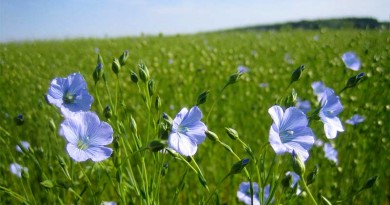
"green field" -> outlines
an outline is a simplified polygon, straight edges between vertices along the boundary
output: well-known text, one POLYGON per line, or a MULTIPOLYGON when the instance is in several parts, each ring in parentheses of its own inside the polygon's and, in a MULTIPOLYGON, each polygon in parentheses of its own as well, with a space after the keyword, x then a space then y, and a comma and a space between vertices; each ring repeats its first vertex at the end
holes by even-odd
MULTIPOLYGON (((358 85, 341 93, 340 98, 345 110, 339 115, 346 132, 339 133, 336 139, 330 140, 338 152, 338 165, 326 159, 322 148, 313 146, 306 164, 306 175, 318 164, 318 173, 314 183, 308 186, 319 205, 323 203, 322 196, 326 197, 332 204, 390 204, 390 30, 336 30, 324 29, 312 31, 293 30, 250 32, 225 32, 169 36, 148 36, 108 39, 83 39, 10 43, 0 44, 0 149, 0 204, 99 204, 103 201, 114 201, 121 204, 203 204, 238 159, 218 143, 207 139, 198 146, 198 151, 193 157, 203 174, 210 191, 206 190, 199 181, 197 174, 182 161, 168 154, 146 150, 137 152, 135 133, 130 124, 130 115, 136 121, 140 147, 146 146, 151 140, 159 138, 158 122, 164 112, 173 118, 184 107, 190 108, 196 104, 198 96, 206 90, 210 92, 205 104, 199 106, 203 113, 203 121, 209 129, 218 135, 220 140, 231 147, 240 158, 251 158, 239 142, 228 137, 224 127, 233 128, 238 132, 241 140, 251 147, 256 160, 251 159, 245 170, 263 187, 272 183, 275 190, 273 204, 311 204, 308 195, 290 196, 289 190, 280 183, 286 171, 292 171, 290 154, 277 156, 268 142, 269 130, 272 123, 268 110, 277 100, 290 94, 293 88, 301 99, 310 100, 312 109, 319 104, 311 86, 312 82, 319 81, 338 92, 344 87, 347 79, 361 72, 366 72, 366 79, 358 85), (108 146, 114 149, 114 154, 107 160, 97 163, 89 161, 79 163, 72 161, 66 150, 66 140, 57 133, 63 119, 58 109, 46 103, 45 99, 51 80, 57 77, 65 77, 74 72, 80 72, 87 82, 89 91, 95 98, 91 109, 114 128, 115 143, 108 146), (138 85, 131 81, 130 70, 138 74, 138 65, 141 61, 146 65, 155 84, 153 96, 145 93, 147 86, 139 79, 138 85), (362 61, 361 71, 354 71, 346 68, 340 56, 347 51, 354 51, 362 61), (102 79, 95 85, 92 74, 97 64, 97 50, 104 60, 104 70, 107 81, 107 88, 102 79), (111 69, 112 59, 121 55, 124 50, 130 51, 126 66, 122 67, 117 77, 111 69), (221 92, 230 75, 236 73, 239 64, 251 68, 236 83, 228 86, 221 92), (10 172, 9 166, 14 161, 28 168, 28 176, 17 177, 10 172), (306 67, 300 79, 288 88, 292 72, 303 63, 306 67), (344 123, 355 113, 366 117, 364 122, 355 126, 344 123), (103 115, 103 108, 111 103, 116 112, 108 121, 103 115), (379 176, 373 186, 355 194, 372 176, 379 176), (16 151, 15 146, 21 141, 28 141, 31 147, 23 152, 16 151), (24 125, 16 125, 14 118, 20 114, 24 116, 24 125), (161 106, 157 111, 154 104, 157 95, 161 100, 161 106)), ((240 174, 232 175, 222 182, 208 204, 240 204, 236 196, 239 184, 248 180, 244 171, 240 174)), ((310 125, 317 138, 326 142, 322 121, 313 121, 310 125)))

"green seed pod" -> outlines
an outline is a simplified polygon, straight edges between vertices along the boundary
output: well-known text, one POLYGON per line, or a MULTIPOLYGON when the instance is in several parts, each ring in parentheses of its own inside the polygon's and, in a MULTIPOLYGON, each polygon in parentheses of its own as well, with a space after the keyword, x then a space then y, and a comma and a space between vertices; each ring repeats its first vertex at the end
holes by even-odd
POLYGON ((119 60, 116 58, 114 58, 112 64, 112 69, 114 73, 118 75, 119 71, 120 71, 121 67, 119 60))
POLYGON ((107 105, 104 109, 103 113, 106 119, 107 119, 111 118, 112 114, 112 113, 111 109, 109 105, 107 105))
POLYGON ((214 133, 214 132, 207 130, 205 132, 207 138, 214 142, 217 141, 219 141, 219 139, 217 135, 217 134, 214 133))
POLYGON ((138 83, 138 77, 136 73, 132 71, 130 71, 130 77, 132 82, 137 83, 138 83))
POLYGON ((129 53, 127 49, 126 51, 123 52, 119 58, 119 62, 121 66, 124 66, 125 65, 128 58, 129 57, 128 54, 129 53))
POLYGON ((235 140, 239 138, 238 132, 235 130, 231 128, 225 128, 226 132, 231 139, 235 140))
POLYGON ((137 133, 137 125, 135 120, 132 115, 131 117, 130 115, 130 128, 133 133, 137 133))
POLYGON ((150 78, 149 71, 145 64, 141 63, 138 65, 139 73, 139 77, 140 77, 142 81, 146 83, 150 78))
POLYGON ((308 185, 312 184, 315 180, 318 172, 318 168, 317 164, 314 168, 309 174, 306 179, 307 185, 308 185))
POLYGON ((161 100, 159 96, 157 94, 154 105, 156 110, 158 111, 160 109, 161 105, 161 100))
POLYGON ((155 92, 155 84, 153 79, 150 79, 147 83, 147 85, 149 96, 153 96, 153 95, 155 92))
POLYGON ((284 188, 290 188, 291 185, 293 180, 291 173, 289 173, 282 179, 281 183, 284 188))
POLYGON ((305 165, 303 161, 301 156, 298 154, 300 153, 296 153, 295 150, 293 150, 292 155, 292 163, 294 172, 298 174, 301 178, 305 172, 305 165))
POLYGON ((49 128, 52 132, 56 132, 56 125, 53 119, 51 118, 50 117, 49 124, 49 128))

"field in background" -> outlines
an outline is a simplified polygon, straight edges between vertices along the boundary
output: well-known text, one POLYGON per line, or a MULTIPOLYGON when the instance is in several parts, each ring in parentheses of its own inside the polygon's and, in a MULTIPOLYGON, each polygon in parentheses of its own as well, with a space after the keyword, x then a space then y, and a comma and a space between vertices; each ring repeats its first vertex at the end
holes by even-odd
MULTIPOLYGON (((111 61, 125 50, 129 50, 128 64, 119 72, 122 103, 135 118, 140 133, 147 128, 145 106, 136 86, 130 79, 130 70, 137 72, 138 62, 145 62, 157 86, 156 93, 160 96, 162 104, 159 113, 155 112, 155 116, 165 112, 173 117, 183 108, 195 105, 198 94, 210 90, 209 100, 201 106, 207 128, 216 133, 242 157, 246 156, 244 149, 225 134, 225 127, 233 127, 257 154, 267 152, 264 173, 270 167, 274 153, 270 147, 263 148, 267 141, 272 120, 267 111, 278 99, 291 93, 291 88, 287 89, 292 71, 303 63, 306 68, 300 80, 292 86, 302 100, 310 100, 312 108, 317 105, 310 83, 316 81, 322 81, 337 92, 343 88, 347 79, 359 72, 346 69, 340 56, 349 50, 357 53, 362 62, 361 71, 367 73, 367 79, 356 87, 345 91, 340 95, 344 110, 339 116, 343 122, 356 113, 367 118, 363 123, 353 126, 343 123, 346 131, 339 134, 334 144, 339 153, 339 165, 335 164, 325 158, 322 149, 314 147, 306 164, 308 171, 318 164, 319 170, 317 178, 311 189, 314 195, 321 194, 334 201, 344 198, 350 193, 363 185, 368 178, 377 175, 378 179, 373 188, 363 192, 354 199, 355 204, 389 204, 390 192, 390 131, 390 34, 388 30, 324 30, 304 31, 229 32, 176 36, 164 36, 111 39, 88 39, 0 44, 0 124, 13 138, 1 134, 0 143, 0 185, 8 188, 23 196, 26 191, 20 185, 30 186, 38 200, 45 204, 55 199, 54 193, 42 186, 34 165, 28 158, 15 150, 16 143, 22 140, 30 142, 32 149, 47 176, 58 183, 64 180, 57 158, 59 154, 70 164, 70 159, 65 149, 65 140, 49 129, 49 123, 52 118, 58 127, 62 119, 57 109, 45 102, 45 96, 51 80, 56 77, 64 77, 74 72, 80 72, 87 81, 91 94, 95 95, 92 74, 96 66, 97 49, 104 59, 104 67, 110 87, 114 89, 116 76, 111 70, 111 61), (218 97, 218 92, 224 85, 229 75, 237 71, 239 64, 251 68, 239 82, 229 87, 218 97), (9 173, 9 165, 15 161, 29 168, 30 177, 28 183, 9 173), (14 118, 20 114, 24 114, 25 122, 22 126, 15 125, 14 118), (206 116, 216 98, 220 98, 207 121, 206 116)), ((195 158, 202 169, 211 189, 228 171, 236 159, 221 147, 207 139, 198 148, 195 158)), ((168 204, 186 167, 182 164, 170 159, 168 172, 162 179, 160 191, 160 204, 168 204)), ((185 180, 185 186, 179 197, 180 204, 197 204, 204 192, 195 175, 189 173, 185 180)), ((236 193, 239 183, 246 180, 244 175, 235 175, 223 184, 219 192, 220 203, 237 204, 236 193)), ((119 201, 109 182, 99 198, 105 201, 119 201)), ((289 170, 289 156, 281 156, 279 162, 278 174, 289 170)), ((322 122, 313 122, 313 128, 317 137, 325 141, 322 122)), ((17 201, 8 194, 0 190, 0 198, 5 204, 17 201)), ((69 192, 63 191, 64 202, 69 203, 74 196, 69 192)), ((81 203, 90 204, 90 192, 85 192, 81 203)), ((100 176, 90 176, 91 183, 100 186, 100 176)), ((95 101, 92 108, 104 120, 102 112, 95 101)), ((75 184, 73 188, 77 194, 81 192, 84 186, 75 184)), ((101 100, 104 105, 109 103, 107 95, 101 94, 101 100)), ((100 93, 104 93, 104 87, 98 84, 100 93)), ((83 163, 92 166, 91 161, 83 163)), ((280 188, 276 196, 283 192, 280 188)), ((149 139, 158 137, 152 134, 149 139)))

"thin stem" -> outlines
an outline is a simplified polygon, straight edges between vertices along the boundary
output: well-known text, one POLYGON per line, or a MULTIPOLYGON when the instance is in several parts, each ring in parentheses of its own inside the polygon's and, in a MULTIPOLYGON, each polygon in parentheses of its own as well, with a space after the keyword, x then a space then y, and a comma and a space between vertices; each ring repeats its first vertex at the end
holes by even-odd
POLYGON ((209 196, 206 201, 205 204, 209 204, 208 203, 212 197, 219 188, 222 183, 230 176, 230 173, 228 173, 217 185, 215 189, 213 191, 209 196))
POLYGON ((299 176, 301 177, 301 181, 300 179, 302 185, 304 189, 308 194, 313 203, 313 204, 317 205, 317 204, 316 200, 315 200, 306 184, 305 180, 303 176, 299 176))

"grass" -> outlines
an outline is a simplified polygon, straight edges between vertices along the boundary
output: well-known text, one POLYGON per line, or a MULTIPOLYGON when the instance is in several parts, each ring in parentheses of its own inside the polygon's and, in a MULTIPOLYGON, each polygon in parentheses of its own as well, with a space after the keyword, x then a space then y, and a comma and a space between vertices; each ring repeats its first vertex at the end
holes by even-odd
MULTIPOLYGON (((269 131, 272 121, 267 111, 280 98, 290 94, 293 87, 301 99, 310 100, 313 109, 317 104, 311 85, 312 81, 322 81, 337 92, 343 88, 348 78, 358 73, 347 69, 340 58, 343 53, 349 51, 357 53, 362 62, 361 71, 367 74, 366 80, 354 88, 347 90, 340 95, 344 110, 339 116, 343 122, 354 114, 365 115, 365 121, 355 126, 344 124, 345 131, 332 141, 338 151, 339 165, 325 159, 322 148, 313 147, 306 165, 308 172, 318 165, 319 171, 315 182, 309 188, 318 202, 321 194, 334 204, 343 199, 345 204, 389 204, 390 190, 389 160, 390 83, 390 39, 388 30, 326 30, 312 31, 290 30, 292 31, 234 32, 168 36, 148 36, 111 39, 79 39, 59 41, 43 41, 0 44, 0 124, 2 128, 0 142, 1 151, 0 158, 0 197, 5 204, 18 204, 23 201, 33 204, 68 204, 72 203, 93 204, 108 201, 125 202, 120 198, 127 198, 127 203, 148 203, 140 189, 132 185, 132 180, 145 181, 137 176, 133 180, 128 172, 142 170, 143 159, 150 186, 140 183, 141 187, 158 188, 151 203, 169 204, 174 202, 176 192, 177 204, 196 204, 208 197, 208 193, 198 181, 198 176, 182 162, 168 155, 146 152, 139 155, 123 151, 129 142, 119 141, 120 154, 96 165, 90 161, 79 163, 72 162, 65 149, 66 141, 58 135, 58 127, 63 119, 56 108, 46 103, 45 96, 51 80, 56 77, 64 77, 74 72, 80 72, 86 80, 90 91, 95 98, 92 108, 104 121, 103 111, 96 101, 96 88, 103 106, 110 103, 104 84, 99 82, 95 87, 92 75, 96 65, 96 48, 104 59, 104 67, 111 96, 115 96, 116 76, 111 70, 112 59, 128 48, 129 59, 118 75, 119 87, 119 112, 117 118, 112 118, 109 122, 121 140, 131 140, 134 135, 131 131, 129 118, 130 114, 137 124, 139 136, 144 146, 152 139, 158 138, 157 122, 163 112, 173 117, 184 107, 192 107, 196 103, 198 95, 207 90, 210 92, 207 102, 199 106, 204 114, 203 120, 209 129, 214 132, 242 158, 249 157, 241 145, 227 136, 225 126, 237 130, 241 139, 252 148, 257 158, 264 157, 262 166, 251 162, 246 168, 253 175, 258 165, 263 176, 269 175, 269 182, 278 183, 287 171, 292 170, 288 154, 276 157, 271 147, 267 146, 269 131), (150 98, 152 104, 158 94, 161 100, 161 106, 158 110, 145 106, 142 82, 139 87, 130 80, 130 70, 138 73, 137 65, 141 62, 145 63, 156 85, 156 94, 150 98), (251 69, 236 83, 229 86, 220 94, 222 88, 230 75, 236 72, 240 64, 251 69), (19 178, 9 172, 9 164, 16 162, 29 168, 29 178, 19 178), (287 89, 292 71, 302 64, 306 66, 300 80, 287 89), (351 197, 371 176, 378 176, 378 180, 372 188, 351 197), (16 152, 15 147, 22 139, 31 143, 31 149, 24 153, 16 152), (156 172, 165 162, 169 165, 164 176, 157 177, 156 172), (21 126, 17 126, 13 118, 22 113, 26 122, 21 126), (114 159, 121 160, 122 166, 116 168, 114 159), (261 87, 260 83, 267 83, 268 87, 261 87), (65 172, 69 170, 69 179, 65 172), (53 187, 47 186, 52 181, 53 187)), ((237 159, 217 143, 207 140, 199 146, 194 158, 206 178, 209 187, 212 191, 237 159)), ((244 173, 227 178, 217 190, 218 200, 214 199, 213 203, 239 204, 236 195, 239 183, 247 180, 244 173)), ((274 203, 296 204, 309 203, 308 196, 287 200, 285 190, 280 185, 276 190, 274 203)), ((322 123, 315 121, 311 126, 317 137, 327 142, 322 123)))

